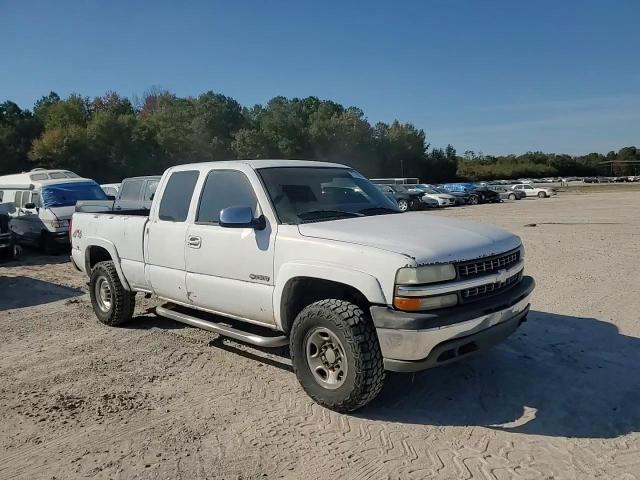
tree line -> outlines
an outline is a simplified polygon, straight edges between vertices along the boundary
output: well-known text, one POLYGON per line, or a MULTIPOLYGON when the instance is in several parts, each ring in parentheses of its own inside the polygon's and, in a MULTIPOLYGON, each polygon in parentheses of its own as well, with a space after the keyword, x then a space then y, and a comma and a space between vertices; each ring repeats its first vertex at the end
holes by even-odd
MULTIPOLYGON (((640 160, 640 151, 631 146, 605 155, 595 153, 584 156, 557 155, 538 152, 523 155, 491 156, 468 151, 461 157, 451 145, 444 149, 430 147, 424 131, 409 123, 395 122, 370 124, 361 109, 314 97, 296 98, 275 97, 264 105, 244 107, 231 97, 209 91, 197 97, 180 97, 168 91, 153 88, 138 99, 129 99, 112 91, 92 99, 76 94, 63 98, 53 92, 37 100, 31 112, 10 101, 0 104, 0 174, 16 173, 38 167, 68 169, 101 182, 115 182, 129 176, 159 174, 173 164, 241 158, 275 158, 323 160, 349 164, 371 177, 417 177, 426 182, 438 182, 459 179, 515 178, 560 175, 596 175, 604 172, 601 161, 624 159, 640 160)), ((617 167, 617 174, 632 174, 633 165, 617 167)))

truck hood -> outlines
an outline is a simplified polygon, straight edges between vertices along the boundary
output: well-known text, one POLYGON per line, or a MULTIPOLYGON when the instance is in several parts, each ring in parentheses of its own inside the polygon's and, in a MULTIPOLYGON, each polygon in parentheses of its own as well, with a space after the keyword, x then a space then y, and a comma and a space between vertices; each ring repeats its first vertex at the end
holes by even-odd
POLYGON ((299 233, 304 236, 350 243, 381 249, 410 257, 420 264, 443 263, 463 261, 494 255, 516 248, 521 244, 520 238, 509 232, 493 226, 467 221, 463 221, 417 212, 352 218, 298 225, 299 233))

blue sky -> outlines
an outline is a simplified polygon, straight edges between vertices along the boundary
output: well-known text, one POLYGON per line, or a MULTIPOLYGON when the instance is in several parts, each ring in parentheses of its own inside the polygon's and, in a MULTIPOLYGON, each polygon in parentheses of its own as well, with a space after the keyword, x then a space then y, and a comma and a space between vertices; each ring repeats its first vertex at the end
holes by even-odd
POLYGON ((147 1, 56 1, 0 0, 0 53, 4 70, 0 73, 0 102, 8 98, 29 109, 37 98, 53 90, 64 96, 74 91, 91 97, 112 89, 128 96, 140 95, 151 86, 160 86, 183 96, 214 90, 233 97, 245 105, 263 103, 277 94, 289 97, 313 95, 360 107, 371 122, 399 120, 411 122, 424 129, 432 146, 452 144, 461 152, 468 149, 496 154, 537 150, 572 153, 602 152, 628 145, 640 145, 640 0, 490 1, 434 0, 398 1, 199 1, 183 2, 147 1))

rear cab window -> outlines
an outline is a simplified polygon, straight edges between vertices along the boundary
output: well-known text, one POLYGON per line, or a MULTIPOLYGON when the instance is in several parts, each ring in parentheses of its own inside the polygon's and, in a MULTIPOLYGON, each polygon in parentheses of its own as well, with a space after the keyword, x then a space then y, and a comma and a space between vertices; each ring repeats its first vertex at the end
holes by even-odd
POLYGON ((199 175, 199 171, 195 170, 189 170, 187 171, 180 171, 172 173, 162 194, 162 198, 159 208, 159 219, 164 221, 177 222, 184 222, 187 218, 191 201, 199 175))
POLYGON ((122 200, 139 200, 142 189, 144 184, 144 180, 131 180, 129 181, 124 181, 121 188, 119 199, 122 200))

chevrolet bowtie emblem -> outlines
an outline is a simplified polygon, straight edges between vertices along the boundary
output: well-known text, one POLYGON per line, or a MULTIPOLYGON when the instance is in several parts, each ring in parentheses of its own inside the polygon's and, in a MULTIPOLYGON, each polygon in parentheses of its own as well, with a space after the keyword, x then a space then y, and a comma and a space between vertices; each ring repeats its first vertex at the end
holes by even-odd
POLYGON ((504 283, 505 283, 508 277, 506 269, 500 269, 497 274, 497 283, 503 284, 504 283))

